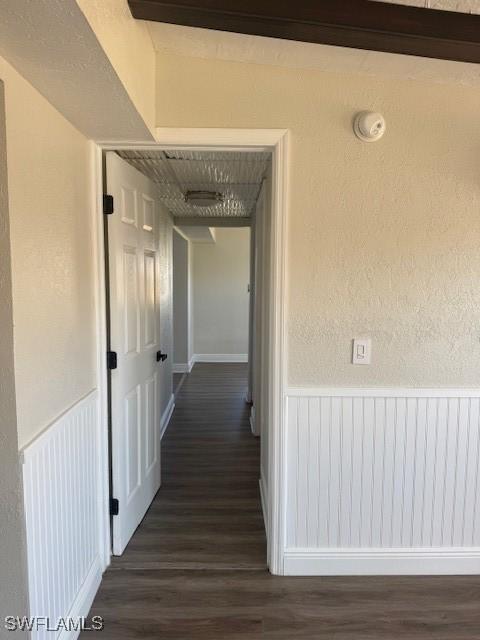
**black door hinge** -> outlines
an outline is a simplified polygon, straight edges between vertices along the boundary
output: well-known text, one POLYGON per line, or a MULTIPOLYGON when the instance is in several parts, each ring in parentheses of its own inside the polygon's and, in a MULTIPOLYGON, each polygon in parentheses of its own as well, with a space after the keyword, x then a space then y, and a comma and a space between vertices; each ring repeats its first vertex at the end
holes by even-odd
POLYGON ((117 353, 113 351, 107 351, 107 367, 110 371, 117 368, 117 353))
POLYGON ((113 196, 108 194, 104 194, 103 197, 103 212, 105 215, 109 215, 114 213, 114 200, 113 196))
POLYGON ((119 514, 119 503, 118 499, 114 498, 110 498, 110 514, 111 516, 115 516, 119 514))

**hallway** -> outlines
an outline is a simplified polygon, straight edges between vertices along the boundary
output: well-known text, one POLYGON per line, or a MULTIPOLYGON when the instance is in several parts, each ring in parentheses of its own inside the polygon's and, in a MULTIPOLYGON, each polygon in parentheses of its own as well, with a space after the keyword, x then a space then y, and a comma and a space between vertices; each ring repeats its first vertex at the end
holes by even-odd
POLYGON ((252 436, 249 423, 249 407, 244 400, 246 386, 247 364, 197 364, 182 385, 176 400, 176 407, 162 442, 162 486, 143 521, 122 556, 114 558, 113 568, 151 569, 266 569, 266 553, 263 521, 259 497, 259 440, 252 436))
MULTIPOLYGON (((480 640, 479 581, 476 576, 288 578, 270 576, 265 565, 266 550, 258 486, 259 462, 259 442, 250 432, 247 407, 243 397, 246 384, 246 364, 197 364, 180 389, 174 414, 162 444, 163 456, 162 486, 147 514, 122 557, 115 558, 106 573, 90 614, 103 616, 105 624, 101 639, 161 638, 165 640, 291 640, 295 639, 380 640, 401 639, 480 640)), ((85 631, 81 638, 92 637, 85 631)))

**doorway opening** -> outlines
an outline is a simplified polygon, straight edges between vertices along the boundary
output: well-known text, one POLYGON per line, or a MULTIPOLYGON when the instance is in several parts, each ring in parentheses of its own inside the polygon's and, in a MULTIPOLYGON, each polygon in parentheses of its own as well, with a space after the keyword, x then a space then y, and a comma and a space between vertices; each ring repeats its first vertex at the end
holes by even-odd
MULTIPOLYGON (((263 516, 268 543, 267 557, 271 572, 280 573, 276 552, 281 514, 273 503, 278 492, 278 464, 277 435, 272 431, 273 418, 282 414, 271 400, 281 397, 283 375, 283 305, 278 305, 283 295, 283 255, 277 255, 277 244, 283 240, 285 182, 283 158, 286 133, 275 132, 276 145, 219 145, 214 136, 211 144, 151 145, 145 147, 105 145, 107 193, 114 197, 116 215, 108 216, 108 251, 111 349, 116 352, 116 367, 109 370, 112 393, 111 414, 112 485, 110 498, 118 500, 119 513, 113 517, 113 554, 121 555, 152 502, 162 482, 161 445, 177 399, 177 407, 186 400, 180 394, 193 396, 209 376, 216 384, 228 380, 242 381, 241 401, 252 443, 260 436, 262 452, 256 473, 260 480, 263 516), (229 289, 226 271, 215 254, 227 254, 227 267, 235 267, 234 253, 242 253, 245 278, 242 292, 234 281, 229 289), (203 208, 188 202, 187 191, 207 192, 214 183, 222 201, 203 208), (208 267, 195 284, 194 260, 188 261, 192 245, 208 267), (187 245, 186 264, 174 271, 175 251, 181 256, 181 244, 187 245), (191 377, 191 382, 176 390, 173 379, 191 377), (176 301, 173 290, 183 279, 183 291, 176 301), (211 244, 219 251, 208 251, 211 244)), ((222 393, 211 400, 218 411, 222 401, 222 393)), ((221 453, 228 470, 228 450, 221 453)), ((196 409, 197 420, 205 408, 196 409)), ((234 471, 234 459, 230 461, 230 471, 234 471)))
MULTIPOLYGON (((244 363, 248 378, 250 319, 250 307, 255 305, 250 270, 251 231, 249 218, 243 220, 243 226, 189 227, 178 224, 173 230, 173 356, 174 393, 178 390, 196 363, 206 362, 215 363, 244 363)), ((245 385, 245 396, 248 402, 248 379, 245 385)), ((215 224, 221 224, 220 218, 215 224)))

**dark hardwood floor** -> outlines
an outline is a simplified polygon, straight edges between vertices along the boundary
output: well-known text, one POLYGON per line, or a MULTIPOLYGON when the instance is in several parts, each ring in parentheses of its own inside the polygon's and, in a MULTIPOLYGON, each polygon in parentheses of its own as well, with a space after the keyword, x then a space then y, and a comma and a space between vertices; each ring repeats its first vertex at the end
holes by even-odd
POLYGON ((252 436, 249 423, 249 409, 244 400, 246 385, 246 364, 197 364, 181 386, 172 418, 162 442, 162 486, 143 521, 130 542, 123 556, 114 559, 112 568, 157 569, 217 569, 244 568, 264 569, 266 556, 263 521, 260 507, 258 482, 260 461, 259 440, 252 436))
POLYGON ((173 640, 321 639, 330 640, 480 640, 480 577, 382 577, 286 578, 270 576, 265 565, 265 543, 258 491, 259 459, 259 441, 251 435, 248 419, 248 409, 243 398, 246 382, 246 365, 197 364, 180 389, 174 414, 162 444, 163 453, 162 487, 122 557, 112 560, 90 614, 104 617, 105 626, 101 639, 139 638, 173 640))

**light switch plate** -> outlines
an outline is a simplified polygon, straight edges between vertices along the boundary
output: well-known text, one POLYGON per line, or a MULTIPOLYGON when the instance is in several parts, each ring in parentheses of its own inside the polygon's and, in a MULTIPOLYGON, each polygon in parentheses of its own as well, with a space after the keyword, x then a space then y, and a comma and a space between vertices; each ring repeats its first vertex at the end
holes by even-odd
POLYGON ((353 340, 352 359, 353 364, 367 365, 371 363, 371 338, 357 338, 353 340))

